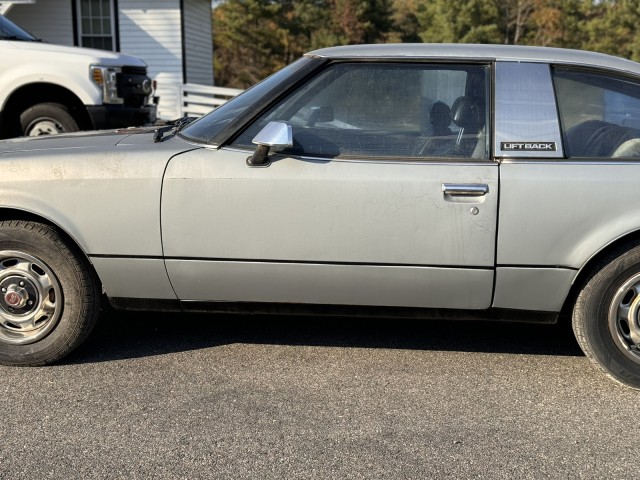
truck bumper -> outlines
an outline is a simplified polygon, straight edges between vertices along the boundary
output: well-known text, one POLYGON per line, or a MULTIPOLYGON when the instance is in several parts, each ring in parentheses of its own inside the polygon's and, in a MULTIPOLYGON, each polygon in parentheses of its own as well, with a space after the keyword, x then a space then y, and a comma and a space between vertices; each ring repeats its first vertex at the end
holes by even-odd
POLYGON ((147 125, 155 123, 157 109, 156 105, 145 105, 141 107, 130 107, 122 105, 99 105, 97 106, 87 106, 87 110, 94 129, 105 129, 147 125))

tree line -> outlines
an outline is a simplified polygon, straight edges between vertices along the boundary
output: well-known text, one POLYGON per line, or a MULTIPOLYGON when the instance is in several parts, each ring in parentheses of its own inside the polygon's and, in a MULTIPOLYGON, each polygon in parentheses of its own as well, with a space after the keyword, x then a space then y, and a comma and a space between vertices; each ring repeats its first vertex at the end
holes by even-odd
POLYGON ((309 50, 330 46, 347 44, 405 42, 431 42, 511 44, 551 46, 598 51, 640 61, 640 1, 635 0, 334 0, 220 0, 213 5, 214 64, 216 85, 246 88, 291 62, 309 50))

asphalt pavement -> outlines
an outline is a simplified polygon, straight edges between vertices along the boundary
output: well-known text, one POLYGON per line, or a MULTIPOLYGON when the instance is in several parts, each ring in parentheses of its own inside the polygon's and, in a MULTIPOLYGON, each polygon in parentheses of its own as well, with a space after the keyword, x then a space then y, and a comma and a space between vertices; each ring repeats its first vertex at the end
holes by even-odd
POLYGON ((148 314, 109 314, 86 344, 57 366, 38 368, 0 367, 2 426, 0 432, 0 479, 198 479, 280 479, 575 478, 612 479, 633 477, 639 451, 634 434, 640 393, 612 383, 588 363, 566 326, 399 320, 148 314))

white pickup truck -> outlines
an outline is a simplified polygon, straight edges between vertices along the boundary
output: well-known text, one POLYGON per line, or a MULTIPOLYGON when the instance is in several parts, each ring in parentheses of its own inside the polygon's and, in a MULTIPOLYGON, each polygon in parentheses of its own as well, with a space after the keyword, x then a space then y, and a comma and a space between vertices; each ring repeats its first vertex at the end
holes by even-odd
POLYGON ((153 87, 151 79, 147 75, 147 64, 141 59, 120 53, 43 43, 0 14, 0 139, 23 135, 35 136, 82 130, 116 128, 154 123, 156 118, 156 106, 152 102, 153 87))

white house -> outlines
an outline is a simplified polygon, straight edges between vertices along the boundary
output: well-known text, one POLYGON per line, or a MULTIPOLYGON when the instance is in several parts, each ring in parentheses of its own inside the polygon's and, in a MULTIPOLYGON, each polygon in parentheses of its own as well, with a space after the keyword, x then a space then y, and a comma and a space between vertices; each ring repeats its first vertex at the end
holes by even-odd
POLYGON ((173 119, 182 115, 182 86, 187 83, 213 86, 213 57, 211 0, 16 0, 9 2, 0 0, 0 13, 4 13, 12 21, 39 38, 51 43, 80 46, 125 52, 143 58, 149 66, 149 75, 157 81, 160 100, 158 107, 158 117, 164 119, 173 119))

